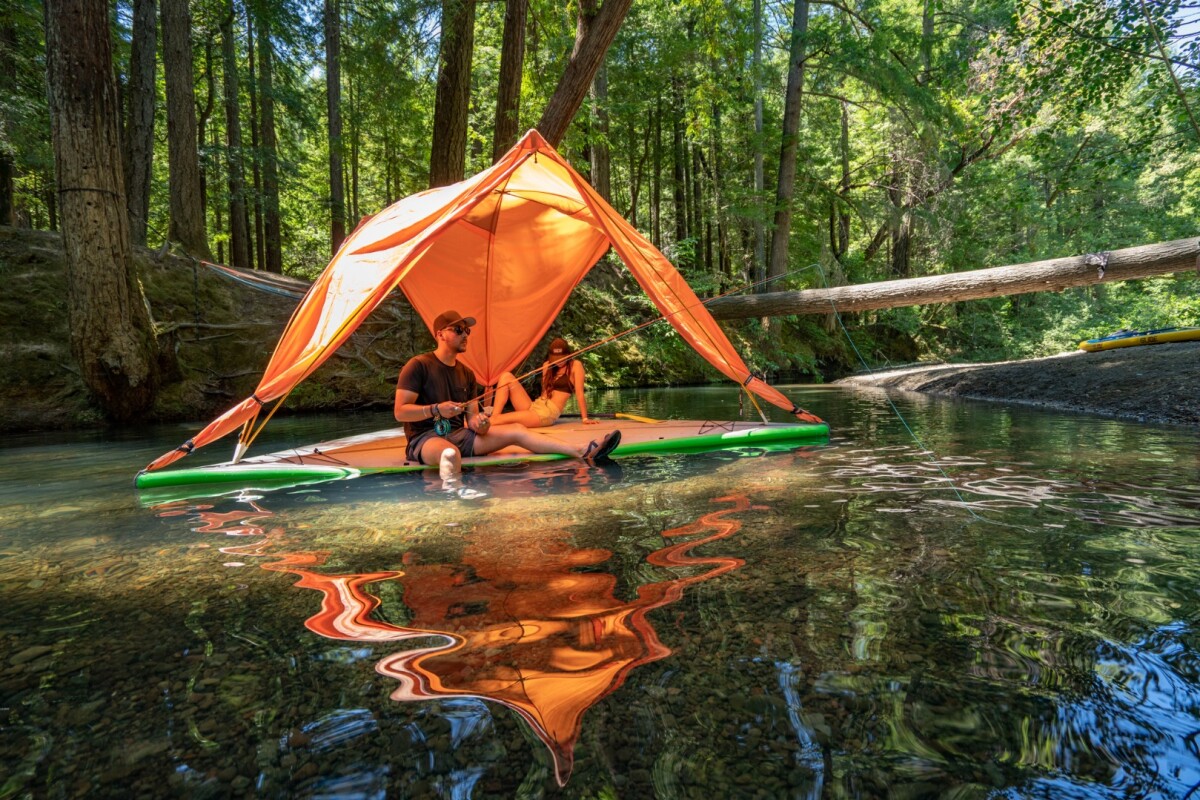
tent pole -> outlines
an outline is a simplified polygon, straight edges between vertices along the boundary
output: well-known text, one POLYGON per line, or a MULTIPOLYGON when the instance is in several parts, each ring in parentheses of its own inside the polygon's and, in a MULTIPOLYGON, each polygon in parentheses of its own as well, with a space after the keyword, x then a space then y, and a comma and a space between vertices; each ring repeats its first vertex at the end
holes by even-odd
POLYGON ((753 393, 751 393, 743 384, 742 389, 750 400, 761 419, 764 425, 769 424, 768 418, 753 393))
POLYGON ((239 463, 249 446, 249 440, 248 438, 254 422, 257 418, 257 413, 244 423, 235 448, 231 463, 235 464, 239 463))

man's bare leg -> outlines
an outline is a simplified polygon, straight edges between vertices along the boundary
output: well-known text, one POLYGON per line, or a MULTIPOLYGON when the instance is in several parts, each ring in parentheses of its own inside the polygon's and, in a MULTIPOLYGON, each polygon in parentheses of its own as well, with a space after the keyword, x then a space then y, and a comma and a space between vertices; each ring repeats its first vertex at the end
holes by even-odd
POLYGON ((435 436, 424 442, 421 448, 421 457, 422 463, 431 465, 437 464, 439 468, 439 476, 444 480, 461 475, 461 455, 458 449, 450 442, 443 438, 435 436))
POLYGON ((476 435, 474 450, 477 455, 486 455, 509 445, 517 445, 533 453, 553 453, 575 458, 583 458, 585 453, 598 447, 601 440, 597 440, 584 447, 576 447, 553 438, 532 433, 524 426, 514 424, 493 427, 484 435, 476 435))

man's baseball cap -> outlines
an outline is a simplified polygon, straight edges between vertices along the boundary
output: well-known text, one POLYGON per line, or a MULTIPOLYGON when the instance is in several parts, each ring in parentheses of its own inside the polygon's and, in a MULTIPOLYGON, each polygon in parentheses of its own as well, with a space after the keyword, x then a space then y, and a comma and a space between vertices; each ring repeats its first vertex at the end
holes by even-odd
POLYGON ((434 333, 458 323, 462 323, 469 327, 474 327, 476 324, 476 319, 472 317, 465 317, 455 311, 451 310, 442 313, 434 320, 433 329, 434 333))

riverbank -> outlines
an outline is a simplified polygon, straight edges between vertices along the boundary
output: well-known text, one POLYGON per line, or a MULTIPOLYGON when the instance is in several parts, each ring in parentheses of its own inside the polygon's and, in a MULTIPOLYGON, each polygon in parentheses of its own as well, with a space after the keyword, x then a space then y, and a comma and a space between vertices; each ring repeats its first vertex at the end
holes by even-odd
POLYGON ((1048 409, 1086 413, 1145 422, 1200 428, 1200 342, 1182 342, 1089 353, 1076 351, 1040 359, 974 364, 940 364, 854 375, 835 382, 841 385, 871 386, 945 396, 1023 405, 1048 409))

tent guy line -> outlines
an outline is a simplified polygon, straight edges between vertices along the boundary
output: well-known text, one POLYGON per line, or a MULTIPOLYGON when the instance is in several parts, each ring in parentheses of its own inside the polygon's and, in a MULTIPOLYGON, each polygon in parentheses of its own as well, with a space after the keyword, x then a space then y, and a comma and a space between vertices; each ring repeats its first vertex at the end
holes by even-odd
MULTIPOLYGON (((698 306, 706 306, 714 301, 819 267, 816 263, 781 274, 752 282, 745 283, 701 301, 694 305, 667 314, 663 314, 579 348, 567 356, 553 361, 547 361, 542 365, 515 377, 516 382, 522 382, 531 377, 613 342, 663 321, 668 321, 671 316, 698 306)), ((490 385, 485 392, 466 402, 481 401, 495 391, 490 385)), ((765 424, 767 421, 760 408, 759 410, 765 424)), ((759 377, 752 374, 751 377, 759 377)))

